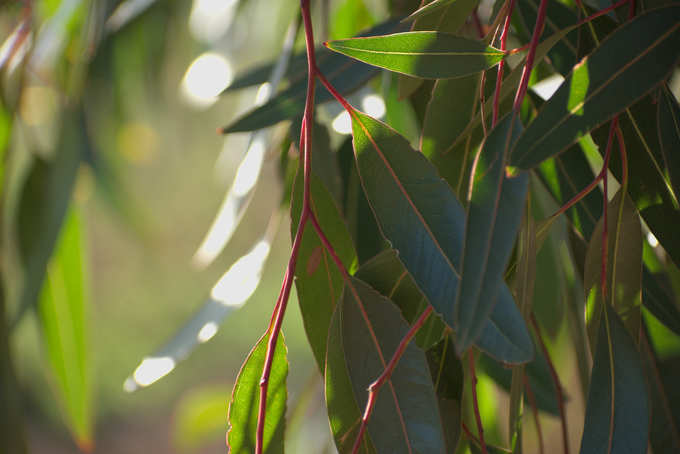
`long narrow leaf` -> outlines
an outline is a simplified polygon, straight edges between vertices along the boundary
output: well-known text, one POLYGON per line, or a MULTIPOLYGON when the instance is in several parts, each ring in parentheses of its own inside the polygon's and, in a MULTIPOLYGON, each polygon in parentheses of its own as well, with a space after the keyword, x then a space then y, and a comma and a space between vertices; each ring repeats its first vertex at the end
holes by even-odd
POLYGON ((426 31, 416 31, 373 37, 332 41, 327 43, 328 48, 366 63, 411 76, 429 79, 440 79, 461 77, 477 73, 494 66, 504 58, 504 52, 476 41, 446 33, 426 31))

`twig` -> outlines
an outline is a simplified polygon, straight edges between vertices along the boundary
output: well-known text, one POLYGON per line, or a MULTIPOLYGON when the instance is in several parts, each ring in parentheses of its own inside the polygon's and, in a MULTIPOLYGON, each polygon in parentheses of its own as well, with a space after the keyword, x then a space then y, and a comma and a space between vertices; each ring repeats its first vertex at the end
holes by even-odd
POLYGON ((529 51, 526 60, 521 79, 515 99, 513 109, 515 112, 519 112, 528 86, 529 79, 533 66, 539 39, 543 30, 547 9, 547 0, 541 0, 537 13, 537 17, 532 37, 530 43, 529 51))

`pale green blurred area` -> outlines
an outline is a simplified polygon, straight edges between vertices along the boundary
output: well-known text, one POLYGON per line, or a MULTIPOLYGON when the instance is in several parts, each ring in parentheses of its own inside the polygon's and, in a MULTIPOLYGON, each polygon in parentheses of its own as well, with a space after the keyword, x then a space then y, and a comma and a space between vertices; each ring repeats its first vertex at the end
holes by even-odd
MULTIPOLYGON (((162 346, 203 303, 221 274, 263 235, 271 213, 280 207, 281 183, 277 173, 278 149, 274 142, 253 201, 225 252, 205 271, 192 267, 191 258, 209 227, 245 151, 246 134, 225 139, 215 131, 253 103, 254 89, 223 97, 210 107, 196 108, 182 96, 181 83, 188 66, 206 50, 224 56, 234 72, 277 57, 285 31, 296 12, 297 2, 250 0, 229 10, 237 17, 226 33, 200 37, 189 28, 192 1, 160 1, 103 41, 91 65, 83 95, 89 134, 98 158, 107 164, 119 181, 107 191, 89 166, 81 166, 74 197, 83 214, 89 279, 89 354, 92 372, 96 452, 109 453, 146 452, 224 452, 227 407, 233 383, 244 358, 266 328, 282 280, 290 246, 288 218, 283 217, 259 288, 244 307, 229 316, 211 341, 199 347, 169 375, 148 388, 125 393, 122 384, 144 357, 162 346)), ((76 452, 66 428, 39 338, 34 314, 30 311, 12 336, 14 364, 24 393, 31 453, 76 452)), ((20 112, 33 139, 49 148, 54 113, 61 97, 57 82, 42 80, 37 71, 27 77, 20 112)), ((292 403, 315 371, 293 295, 284 327, 291 366, 289 389, 292 403)), ((63 5, 58 0, 34 3, 35 17, 53 17, 63 5)), ((68 79, 70 66, 62 62, 53 73, 68 79)), ((10 15, 2 20, 2 31, 7 37, 13 25, 10 15)), ((219 9, 230 2, 197 2, 219 9)), ((328 425, 321 419, 320 433, 328 425)))

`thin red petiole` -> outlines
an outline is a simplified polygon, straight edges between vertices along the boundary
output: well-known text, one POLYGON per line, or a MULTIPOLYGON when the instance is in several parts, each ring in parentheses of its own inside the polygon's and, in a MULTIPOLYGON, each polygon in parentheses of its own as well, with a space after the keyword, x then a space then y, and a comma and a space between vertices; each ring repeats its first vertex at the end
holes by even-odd
POLYGON ((352 114, 355 110, 349 103, 333 86, 326 78, 323 73, 317 70, 316 74, 319 79, 324 86, 331 94, 343 107, 348 113, 352 114))
POLYGON ((526 62, 523 70, 521 79, 515 99, 513 109, 515 112, 519 112, 528 86, 529 79, 533 66, 537 48, 540 36, 543 30, 547 9, 547 0, 541 0, 537 13, 537 17, 532 37, 530 43, 529 51, 526 58, 526 62))
POLYGON ((419 317, 402 339, 399 344, 395 352, 381 375, 372 383, 368 386, 368 398, 358 434, 353 447, 352 452, 354 454, 358 453, 364 433, 373 410, 379 392, 381 388, 390 378, 396 366, 403 355, 408 345, 413 338, 422 327, 433 311, 432 306, 428 306, 419 317))
POLYGON ((532 312, 530 319, 531 324, 536 334, 540 347, 548 365, 551 377, 556 390, 558 405, 561 421, 563 444, 563 450, 564 454, 569 454, 569 447, 567 423, 566 413, 564 403, 563 389, 555 368, 543 339, 541 331, 534 314, 532 312))
POLYGON ((475 370, 475 361, 473 349, 468 350, 468 362, 471 378, 471 387, 474 413, 479 435, 479 441, 482 453, 483 454, 488 454, 487 448, 484 437, 484 432, 479 409, 476 387, 477 385, 477 378, 475 370))

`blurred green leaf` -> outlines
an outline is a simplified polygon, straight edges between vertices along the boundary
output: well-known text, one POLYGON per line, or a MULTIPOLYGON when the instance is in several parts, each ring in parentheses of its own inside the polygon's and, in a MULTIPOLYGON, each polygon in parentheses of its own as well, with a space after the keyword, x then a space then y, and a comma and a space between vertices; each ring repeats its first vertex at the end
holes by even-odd
POLYGON ((604 309, 608 312, 602 317, 592 371, 586 409, 584 431, 580 450, 581 454, 609 452, 613 453, 626 452, 643 453, 647 451, 649 432, 649 413, 650 409, 641 359, 633 341, 614 309, 607 304, 604 309))
POLYGON ((177 446, 182 449, 187 450, 195 449, 204 443, 218 439, 224 439, 224 417, 227 406, 225 396, 229 394, 229 389, 223 386, 203 386, 189 391, 181 400, 176 408, 174 418, 174 439, 177 446))
POLYGON ((25 183, 20 197, 17 218, 18 246, 24 272, 24 281, 20 296, 18 311, 14 318, 13 324, 20 319, 24 312, 35 304, 45 276, 47 264, 54 249, 65 214, 70 201, 83 151, 87 144, 87 139, 84 127, 82 112, 65 112, 58 143, 51 160, 36 157, 25 183))
POLYGON ((367 8, 363 0, 344 0, 333 12, 331 16, 330 39, 339 39, 354 36, 360 31, 369 27, 375 22, 370 12, 367 8))
POLYGON ((333 41, 325 43, 330 49, 367 63, 396 72, 416 77, 431 79, 455 78, 477 73, 492 67, 505 57, 502 51, 473 40, 458 37, 447 33, 427 31, 416 31, 381 36, 333 41))
MULTIPOLYGON (((227 441, 229 454, 252 454, 255 449, 260 391, 259 384, 265 360, 269 335, 264 335, 249 354, 240 371, 232 392, 232 397, 229 405, 227 441)), ((288 372, 287 349, 281 332, 276 344, 269 380, 266 407, 266 422, 264 427, 263 446, 263 454, 283 453, 284 443, 285 419, 287 392, 287 378, 288 372)))
POLYGON ((47 359, 53 375, 57 393, 59 397, 72 433, 82 451, 91 452, 93 445, 93 411, 91 373, 89 356, 87 275, 85 243, 81 218, 76 207, 72 205, 67 215, 52 257, 47 268, 47 276, 42 289, 38 306, 40 329, 45 347, 47 359))
POLYGON ((454 319, 457 326, 456 337, 456 347, 459 353, 464 352, 479 336, 504 284, 504 272, 513 249, 522 218, 528 185, 528 174, 522 173, 514 177, 507 177, 505 173, 508 151, 517 134, 521 132, 521 126, 513 113, 501 119, 486 139, 478 157, 476 180, 473 184, 467 214, 461 271, 461 281, 456 299, 454 319))
MULTIPOLYGON (((421 452, 441 452, 445 450, 444 435, 435 393, 425 355, 414 343, 410 342, 393 373, 377 396, 373 413, 368 424, 368 431, 378 452, 400 453, 421 452)), ((344 349, 348 372, 359 408, 364 408, 368 397, 367 388, 383 371, 409 327, 391 301, 376 292, 358 279, 352 278, 344 290, 342 300, 338 307, 342 338, 341 343, 344 349)))
MULTIPOLYGON (((300 308, 306 333, 320 372, 324 370, 327 337, 330 321, 344 284, 342 275, 312 226, 307 225, 303 234, 295 274, 295 280, 300 308)), ((311 189, 311 200, 312 208, 326 236, 347 269, 351 269, 356 259, 351 237, 333 199, 321 181, 312 174, 311 189)), ((295 236, 302 208, 303 192, 303 168, 299 168, 294 187, 291 208, 291 237, 295 236)))
POLYGON ((680 46, 680 7, 674 6, 642 14, 620 27, 589 56, 582 60, 569 75, 515 144, 511 158, 511 164, 525 169, 534 167, 545 159, 562 151, 586 132, 607 120, 636 101, 666 77, 677 61, 676 49, 680 46))

